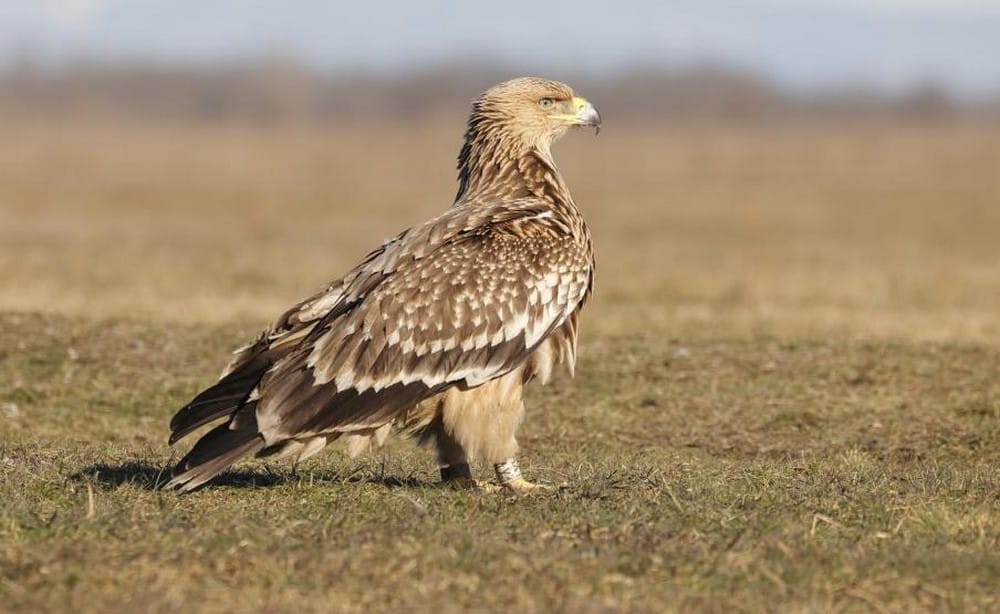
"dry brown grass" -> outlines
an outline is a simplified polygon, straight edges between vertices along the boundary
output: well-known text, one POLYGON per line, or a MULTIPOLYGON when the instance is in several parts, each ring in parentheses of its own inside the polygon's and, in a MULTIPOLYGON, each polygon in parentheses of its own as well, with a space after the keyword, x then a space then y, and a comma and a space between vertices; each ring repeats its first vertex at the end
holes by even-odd
MULTIPOLYGON (((599 258, 598 289, 584 329, 606 335, 646 329, 677 336, 821 335, 1000 342, 1000 172, 1000 126, 985 124, 617 127, 612 117, 599 139, 577 133, 558 146, 557 157, 593 227, 599 258)), ((462 129, 459 124, 344 128, 88 124, 29 124, 3 125, 7 145, 0 157, 0 309, 45 310, 90 317, 128 315, 187 322, 266 321, 285 306, 343 271, 380 240, 447 207, 454 189, 453 162, 462 129)))

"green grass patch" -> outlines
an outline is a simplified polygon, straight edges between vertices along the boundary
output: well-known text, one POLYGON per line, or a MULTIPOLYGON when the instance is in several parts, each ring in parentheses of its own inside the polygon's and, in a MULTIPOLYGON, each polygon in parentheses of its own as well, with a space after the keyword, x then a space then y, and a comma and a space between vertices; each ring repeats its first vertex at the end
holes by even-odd
POLYGON ((403 442, 354 461, 336 449, 292 472, 287 465, 255 461, 240 464, 215 487, 183 497, 154 489, 162 472, 178 454, 166 446, 168 417, 219 372, 230 349, 255 332, 249 327, 187 327, 126 321, 84 321, 28 314, 5 314, 0 323, 0 608, 16 611, 298 610, 508 609, 590 611, 607 609, 751 611, 768 610, 991 610, 997 607, 1000 440, 1000 352, 989 346, 918 343, 700 339, 691 341, 637 336, 584 338, 577 379, 530 390, 521 440, 527 477, 566 486, 551 494, 522 498, 438 488, 432 456, 403 442))

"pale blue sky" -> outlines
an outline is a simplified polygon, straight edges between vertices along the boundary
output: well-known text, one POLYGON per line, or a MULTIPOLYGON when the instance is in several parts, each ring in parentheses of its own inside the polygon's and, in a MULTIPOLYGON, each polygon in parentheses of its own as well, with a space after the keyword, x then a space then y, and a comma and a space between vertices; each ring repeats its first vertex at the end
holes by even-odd
POLYGON ((1000 0, 672 0, 604 0, 600 2, 541 0, 495 0, 489 3, 425 2, 329 2, 311 0, 33 0, 0 2, 0 58, 30 53, 55 61, 83 57, 201 62, 281 53, 325 69, 391 72, 439 60, 496 59, 533 73, 556 75, 563 71, 611 74, 634 61, 674 64, 710 60, 742 66, 796 88, 860 83, 892 90, 933 79, 964 95, 1000 94, 1000 0))

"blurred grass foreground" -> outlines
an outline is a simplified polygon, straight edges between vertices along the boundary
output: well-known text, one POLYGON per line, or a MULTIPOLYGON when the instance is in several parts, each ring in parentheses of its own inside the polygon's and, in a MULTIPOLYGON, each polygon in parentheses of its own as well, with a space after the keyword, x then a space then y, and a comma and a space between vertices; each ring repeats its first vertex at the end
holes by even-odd
POLYGON ((151 490, 173 453, 165 444, 168 416, 220 370, 229 352, 292 303, 343 272, 383 239, 448 207, 455 190, 454 166, 470 98, 510 73, 487 67, 441 67, 402 79, 328 78, 287 62, 207 68, 90 65, 58 71, 15 66, 0 79, 0 487, 0 610, 150 611, 259 609, 309 611, 383 609, 678 610, 996 610, 999 569, 997 493, 1000 437, 1000 105, 955 100, 931 85, 891 97, 864 91, 794 95, 744 73, 712 68, 675 72, 640 70, 604 80, 557 74, 598 105, 606 123, 599 137, 580 131, 556 146, 555 157, 592 228, 598 256, 597 291, 583 315, 578 379, 531 392, 522 439, 530 477, 568 485, 549 497, 523 499, 437 489, 431 458, 406 446, 352 462, 334 449, 301 469, 296 479, 284 465, 245 463, 215 488, 182 499, 151 490))

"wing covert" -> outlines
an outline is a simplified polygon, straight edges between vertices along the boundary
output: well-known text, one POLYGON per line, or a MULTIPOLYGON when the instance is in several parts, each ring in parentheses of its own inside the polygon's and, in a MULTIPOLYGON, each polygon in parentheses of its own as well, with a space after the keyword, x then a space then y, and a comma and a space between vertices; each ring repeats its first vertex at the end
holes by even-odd
POLYGON ((519 217, 506 210, 504 219, 475 224, 463 232, 441 233, 448 238, 434 242, 430 236, 435 229, 413 229, 387 245, 359 271, 340 299, 351 308, 335 308, 313 328, 306 343, 264 375, 258 417, 264 437, 282 437, 293 433, 364 428, 383 422, 416 402, 450 386, 473 387, 507 373, 524 362, 535 347, 577 309, 590 287, 591 263, 587 249, 547 218, 529 209, 519 217))

